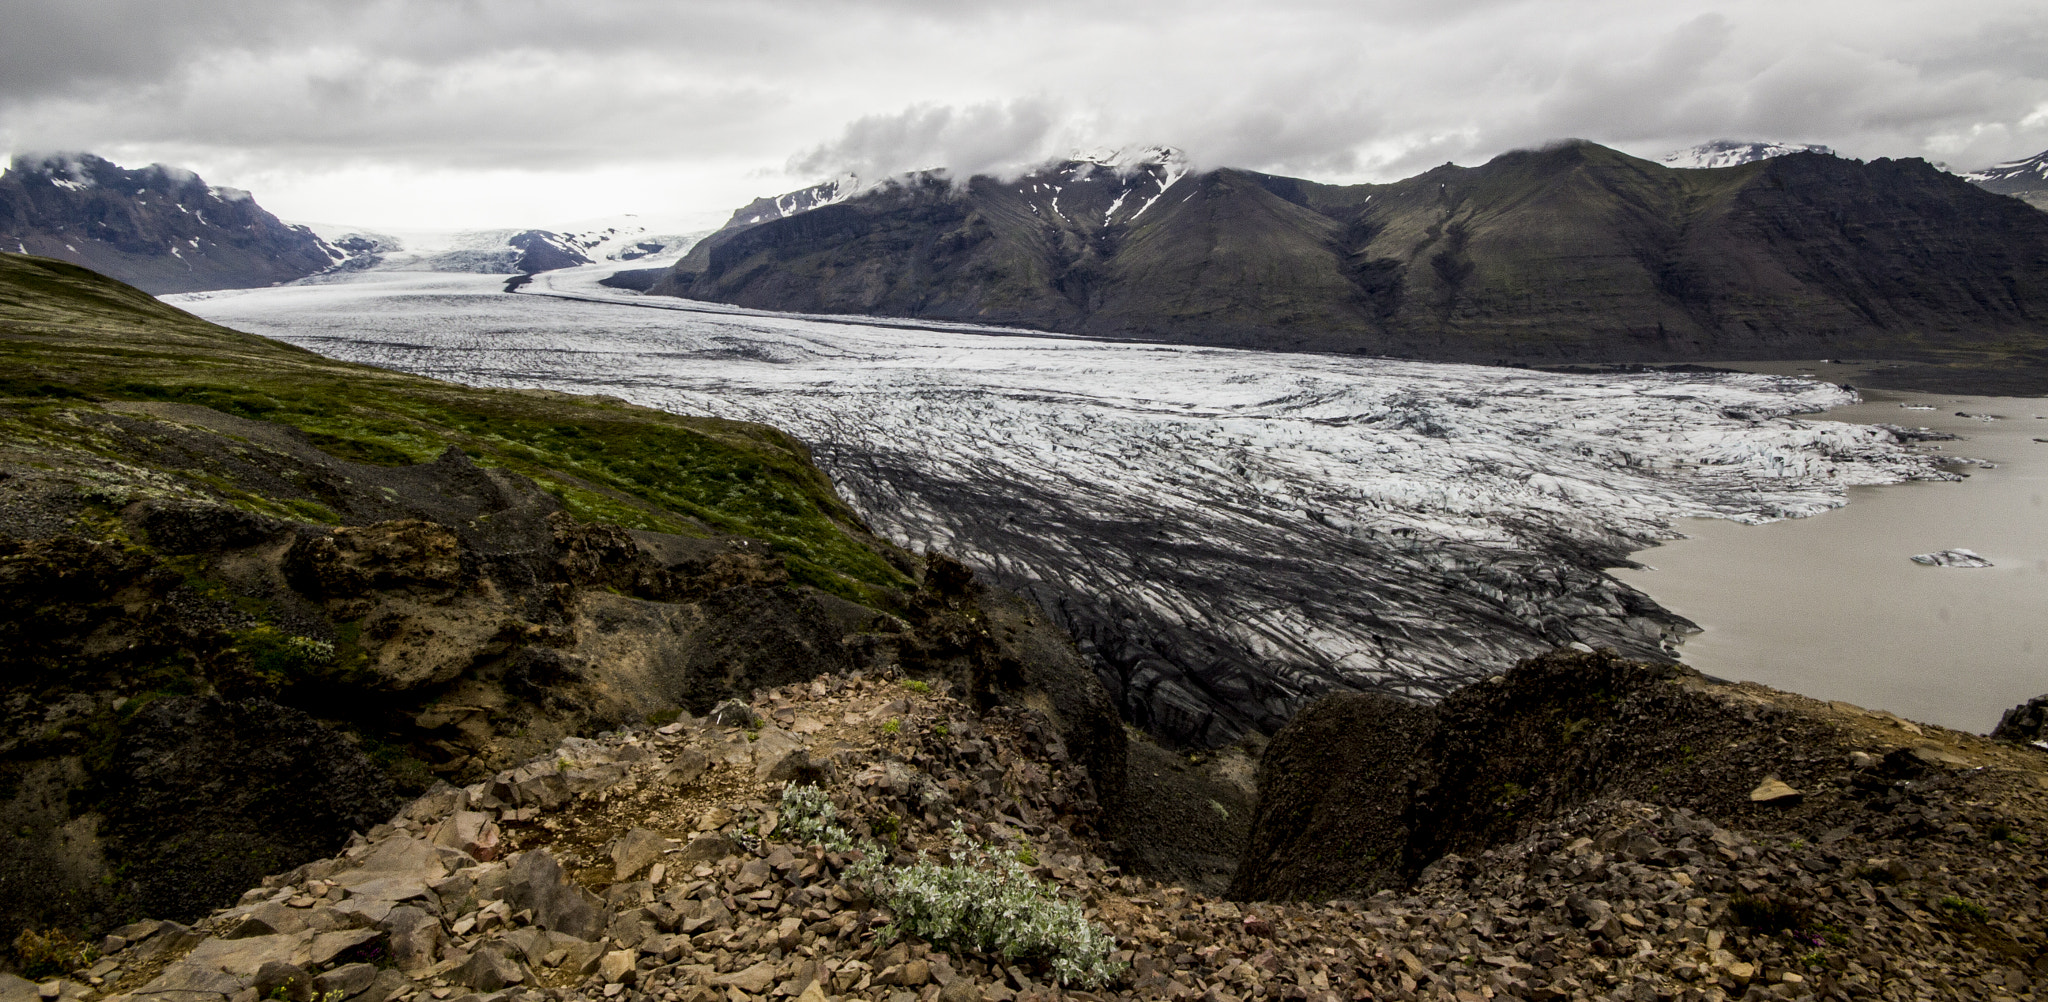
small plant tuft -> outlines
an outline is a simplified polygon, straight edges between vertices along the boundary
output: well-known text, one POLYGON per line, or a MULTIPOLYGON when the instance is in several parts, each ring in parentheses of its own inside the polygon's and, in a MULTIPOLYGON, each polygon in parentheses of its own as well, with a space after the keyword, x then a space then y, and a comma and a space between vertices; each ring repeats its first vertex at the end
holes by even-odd
POLYGON ((901 685, 915 693, 928 696, 932 694, 932 689, 929 684, 921 680, 913 679, 903 679, 901 685))
POLYGON ((1954 896, 1941 898, 1939 905, 1944 909, 1959 916, 1965 916, 1979 923, 1987 922, 1990 914, 1985 907, 1968 899, 1954 896))
POLYGON ((98 957, 97 950, 60 930, 52 929, 40 933, 30 929, 24 929, 11 941, 16 965, 23 976, 36 981, 62 976, 76 969, 90 966, 98 957))
POLYGON ((838 812, 830 798, 816 785, 793 785, 785 786, 781 800, 780 813, 781 827, 801 843, 819 845, 832 852, 844 852, 854 848, 853 840, 843 827, 836 824, 838 812))
POLYGON ((1806 926, 1810 917, 1810 909, 1782 900, 1763 895, 1738 894, 1731 899, 1730 906, 1734 917, 1743 925, 1760 932, 1772 933, 1796 930, 1806 926))

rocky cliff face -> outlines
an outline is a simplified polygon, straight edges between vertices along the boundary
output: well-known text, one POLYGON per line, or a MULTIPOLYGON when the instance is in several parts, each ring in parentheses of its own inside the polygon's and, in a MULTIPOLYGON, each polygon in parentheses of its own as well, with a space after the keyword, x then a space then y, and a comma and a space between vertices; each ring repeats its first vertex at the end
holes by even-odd
POLYGON ((654 292, 775 309, 980 321, 1185 342, 1480 361, 1654 360, 1809 357, 1852 352, 1931 357, 2042 352, 2048 311, 2048 219, 1917 161, 1860 162, 1803 152, 1715 170, 1674 170, 1580 141, 1507 154, 1477 168, 1444 167, 1396 184, 1340 187, 1232 170, 1183 175, 1162 169, 1083 171, 1069 163, 1011 182, 918 176, 821 208, 721 231, 679 262, 654 292))
POLYGON ((260 207, 246 191, 209 186, 194 173, 160 164, 130 171, 89 153, 52 156, 17 156, 0 178, 0 250, 48 256, 78 264, 156 294, 272 285, 327 270, 348 257, 302 226, 287 225, 260 207))

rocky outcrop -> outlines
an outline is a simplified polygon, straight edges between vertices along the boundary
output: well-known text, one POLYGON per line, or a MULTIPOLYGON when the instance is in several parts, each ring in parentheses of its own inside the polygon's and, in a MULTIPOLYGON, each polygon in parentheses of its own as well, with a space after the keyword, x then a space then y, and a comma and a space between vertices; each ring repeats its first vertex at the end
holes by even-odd
POLYGON ((89 153, 48 156, 17 156, 0 178, 0 250, 53 257, 75 263, 156 294, 274 285, 324 271, 346 259, 349 253, 330 246, 306 227, 285 224, 259 206, 246 191, 210 186, 191 172, 159 164, 130 171, 89 153))
POLYGON ((2048 696, 2041 696, 2015 707, 2003 714, 1997 726, 1991 733, 1993 739, 2032 744, 2048 751, 2048 696))
MULTIPOLYGON (((2039 755, 1930 731, 1924 736, 1976 761, 1884 783, 1883 804, 1850 824, 1762 830, 1684 808, 1602 797, 1532 823, 1514 840, 1469 855, 1444 855, 1396 890, 1332 901, 1233 901, 1119 871, 1106 852, 1087 778, 1039 712, 1005 707, 980 713, 948 684, 873 678, 813 680, 726 705, 720 715, 567 740, 543 756, 464 787, 438 786, 330 857, 275 874, 192 925, 143 920, 117 929, 85 965, 44 965, 42 986, 0 975, 0 993, 88 1002, 229 1002, 250 997, 365 1002, 462 996, 491 1002, 833 1000, 1272 999, 1643 999, 2035 999, 2048 969, 2038 915, 2048 868, 2023 831, 2048 805, 2039 755), (891 932, 904 919, 868 867, 942 866, 964 843, 1018 865, 1017 877, 1075 904, 1108 944, 1107 982, 1063 985, 1041 954, 891 932), (802 797, 836 804, 832 846, 794 812, 778 769, 799 757, 816 768, 802 797)), ((1845 729, 1869 738, 1875 717, 1839 711, 1845 729)), ((949 908, 981 903, 963 881, 949 886, 949 908)), ((1768 703, 1797 699, 1748 686, 1740 692, 1768 703)))
POLYGON ((1534 827, 1597 799, 1627 798, 1670 806, 1751 831, 1805 833, 1859 826, 1896 811, 1909 791, 1953 773, 2008 760, 2013 753, 1981 739, 1925 727, 1839 703, 1822 703, 1754 686, 1715 682, 1681 666, 1639 664, 1604 653, 1559 650, 1425 707, 1368 694, 1333 694, 1308 708, 1273 740, 1259 765, 1259 807, 1249 848, 1231 891, 1237 896, 1305 898, 1366 894, 1407 885, 1427 868, 1452 855, 1469 857, 1526 836, 1534 827))

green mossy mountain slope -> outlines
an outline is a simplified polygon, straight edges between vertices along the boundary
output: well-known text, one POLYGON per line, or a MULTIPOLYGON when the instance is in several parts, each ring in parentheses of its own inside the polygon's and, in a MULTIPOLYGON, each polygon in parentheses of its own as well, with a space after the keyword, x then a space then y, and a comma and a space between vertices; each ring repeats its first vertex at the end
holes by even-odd
MULTIPOLYGON (((287 425, 336 458, 384 466, 427 462, 456 446, 482 465, 529 476, 580 518, 691 536, 740 535, 770 542, 798 578, 850 598, 909 583, 814 466, 802 444, 767 426, 668 414, 614 400, 543 392, 477 389, 330 359, 275 341, 213 325, 82 268, 47 259, 0 253, 0 429, 18 443, 38 441, 94 450, 103 443, 75 437, 65 413, 120 401, 194 404, 230 415, 287 425)), ((332 522, 331 501, 313 484, 293 498, 262 494, 187 471, 171 470, 188 487, 265 514, 332 522)))

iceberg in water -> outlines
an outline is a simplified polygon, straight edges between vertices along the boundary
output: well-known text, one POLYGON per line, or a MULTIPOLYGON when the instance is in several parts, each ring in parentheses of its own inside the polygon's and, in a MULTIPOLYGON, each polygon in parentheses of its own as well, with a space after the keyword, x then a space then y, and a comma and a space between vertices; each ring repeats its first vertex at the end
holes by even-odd
POLYGON ((1962 548, 1953 548, 1929 553, 1913 555, 1910 559, 1916 563, 1931 566, 1969 568, 1984 568, 1994 566, 1992 562, 1971 550, 1962 548))

